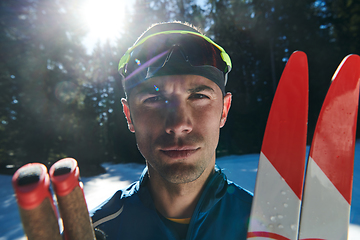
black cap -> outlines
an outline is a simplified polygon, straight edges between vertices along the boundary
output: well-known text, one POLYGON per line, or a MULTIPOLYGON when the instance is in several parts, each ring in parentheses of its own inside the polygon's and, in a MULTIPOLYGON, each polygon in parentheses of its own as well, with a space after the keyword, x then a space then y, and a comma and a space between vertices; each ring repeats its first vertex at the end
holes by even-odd
MULTIPOLYGON (((174 49, 169 59, 164 66, 160 68, 155 71, 148 71, 145 78, 138 76, 130 76, 123 80, 123 85, 125 92, 130 93, 131 89, 139 84, 144 81, 153 77, 173 75, 197 75, 202 76, 216 83, 219 86, 224 96, 225 92, 225 77, 224 73, 215 67, 211 66, 191 66, 189 62, 181 55, 180 50, 174 49)), ((197 33, 203 34, 200 30, 188 24, 179 22, 167 22, 163 23, 159 23, 152 26, 141 35, 134 44, 135 45, 144 38, 159 32, 179 30, 185 31, 189 31, 197 33)))

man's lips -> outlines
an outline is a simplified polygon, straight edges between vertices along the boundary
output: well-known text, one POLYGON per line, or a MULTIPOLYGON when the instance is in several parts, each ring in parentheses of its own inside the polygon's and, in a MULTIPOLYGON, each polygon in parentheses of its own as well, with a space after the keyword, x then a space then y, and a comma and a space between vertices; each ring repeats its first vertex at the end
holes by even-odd
POLYGON ((171 158, 177 159, 180 158, 186 158, 188 157, 197 151, 200 148, 182 148, 178 149, 160 149, 161 152, 171 158))

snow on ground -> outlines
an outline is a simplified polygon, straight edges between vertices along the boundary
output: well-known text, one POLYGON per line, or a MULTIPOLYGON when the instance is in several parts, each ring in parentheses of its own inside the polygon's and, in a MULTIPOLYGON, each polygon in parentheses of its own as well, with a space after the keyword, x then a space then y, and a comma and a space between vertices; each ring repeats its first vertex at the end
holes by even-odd
MULTIPOLYGON (((84 190, 89 209, 94 208, 111 196, 118 190, 127 186, 138 179, 143 170, 144 165, 131 163, 129 164, 103 164, 108 173, 92 177, 82 178, 84 185, 84 190)), ((25 239, 21 224, 14 193, 11 184, 11 176, 0 175, 0 181, 2 184, 0 187, 0 240, 21 240, 25 239)), ((218 166, 223 170, 229 179, 252 192, 254 191, 259 153, 239 156, 230 156, 219 158, 217 161, 218 166)), ((357 142, 355 154, 354 179, 353 188, 352 205, 350 219, 349 240, 355 240, 360 239, 360 142, 357 142)))
POLYGON ((84 185, 84 192, 86 197, 88 208, 92 209, 96 207, 113 195, 116 191, 120 189, 125 188, 133 182, 138 180, 143 170, 145 165, 139 164, 130 163, 128 164, 115 164, 117 165, 109 164, 103 164, 102 166, 106 169, 107 173, 100 175, 96 177, 88 178, 82 178, 84 185))

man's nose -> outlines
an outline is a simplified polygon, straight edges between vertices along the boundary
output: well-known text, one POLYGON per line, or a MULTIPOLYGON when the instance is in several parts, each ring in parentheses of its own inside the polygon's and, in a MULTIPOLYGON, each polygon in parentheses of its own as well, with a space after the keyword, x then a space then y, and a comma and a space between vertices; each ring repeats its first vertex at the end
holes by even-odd
POLYGON ((191 132, 192 130, 191 110, 189 106, 187 106, 186 102, 175 101, 171 101, 168 106, 167 113, 166 126, 166 132, 169 134, 186 134, 191 132))

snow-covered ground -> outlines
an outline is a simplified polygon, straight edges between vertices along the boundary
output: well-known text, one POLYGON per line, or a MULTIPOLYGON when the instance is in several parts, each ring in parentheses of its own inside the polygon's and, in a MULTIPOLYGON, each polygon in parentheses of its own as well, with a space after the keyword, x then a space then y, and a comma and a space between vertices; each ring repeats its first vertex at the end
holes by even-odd
MULTIPOLYGON (((82 178, 84 185, 84 189, 89 209, 92 209, 111 196, 117 190, 125 187, 139 178, 144 166, 139 164, 104 164, 107 173, 94 177, 88 178, 82 178)), ((25 239, 21 224, 16 202, 11 184, 11 176, 0 175, 0 240, 16 240, 25 239)), ((218 166, 223 169, 229 179, 237 183, 241 186, 251 191, 254 190, 259 154, 249 154, 251 155, 233 156, 229 156, 217 159, 218 166)), ((360 141, 356 145, 355 157, 354 176, 352 202, 349 233, 349 240, 356 240, 360 239, 360 141)))

